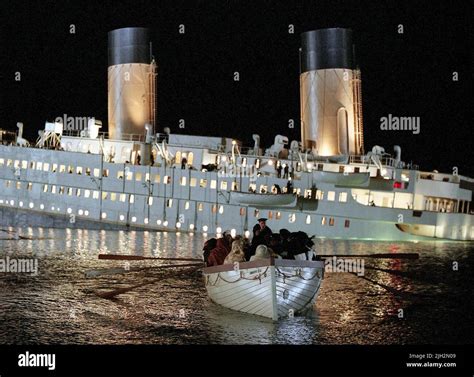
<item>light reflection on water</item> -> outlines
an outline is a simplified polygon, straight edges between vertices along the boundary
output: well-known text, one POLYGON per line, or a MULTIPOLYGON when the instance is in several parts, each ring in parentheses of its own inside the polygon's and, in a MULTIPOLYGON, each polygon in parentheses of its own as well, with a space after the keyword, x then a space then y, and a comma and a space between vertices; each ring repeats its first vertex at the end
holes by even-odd
MULTIPOLYGON (((0 240, 0 257, 38 257, 40 270, 38 276, 0 273, 0 342, 6 344, 54 343, 59 344, 121 344, 125 343, 148 344, 397 344, 424 343, 472 343, 473 326, 471 314, 473 309, 472 274, 474 248, 472 244, 460 242, 430 242, 408 243, 329 240, 318 240, 316 246, 319 254, 360 254, 398 252, 402 253, 415 252, 420 254, 420 260, 365 259, 365 275, 361 277, 346 273, 327 273, 314 309, 308 316, 283 319, 276 323, 267 319, 235 312, 216 306, 208 300, 200 274, 165 280, 130 292, 113 301, 97 297, 92 291, 132 285, 160 276, 150 271, 136 274, 115 275, 91 279, 84 278, 84 271, 95 268, 123 267, 123 262, 97 260, 97 254, 104 253, 175 257, 200 257, 204 237, 199 234, 27 228, 19 230, 21 235, 36 238, 32 240, 0 240), (459 263, 459 271, 452 271, 453 260, 459 263), (403 318, 398 317, 403 309, 403 318)), ((147 266, 156 262, 130 262, 131 266, 147 266)))

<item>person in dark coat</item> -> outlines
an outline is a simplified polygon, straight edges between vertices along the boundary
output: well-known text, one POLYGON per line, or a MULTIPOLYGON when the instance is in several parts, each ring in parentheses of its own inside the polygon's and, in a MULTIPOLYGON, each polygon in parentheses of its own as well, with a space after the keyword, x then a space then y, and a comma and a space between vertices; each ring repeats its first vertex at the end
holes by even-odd
POLYGON ((208 266, 208 259, 211 252, 217 245, 217 239, 215 238, 211 238, 205 242, 203 249, 203 259, 207 266, 208 266))
POLYGON ((255 253, 257 246, 262 244, 268 246, 268 241, 272 234, 271 230, 266 224, 267 218, 260 218, 257 223, 253 228, 253 236, 251 246, 246 256, 248 261, 255 253))
POLYGON ((256 241, 261 241, 265 239, 265 236, 270 236, 272 235, 272 231, 266 224, 267 219, 265 218, 261 218, 259 219, 258 220, 258 224, 255 225, 253 229, 254 239, 257 238, 256 241))
POLYGON ((277 177, 280 178, 281 178, 282 169, 282 165, 280 164, 279 163, 276 169, 277 173, 277 177))

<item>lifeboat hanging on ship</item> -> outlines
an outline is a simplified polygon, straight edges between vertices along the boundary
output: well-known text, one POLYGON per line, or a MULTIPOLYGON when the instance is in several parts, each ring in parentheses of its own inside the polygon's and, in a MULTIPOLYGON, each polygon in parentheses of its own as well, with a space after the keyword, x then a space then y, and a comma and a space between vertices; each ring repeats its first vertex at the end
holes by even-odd
POLYGON ((291 193, 274 194, 270 193, 263 193, 243 192, 231 191, 230 194, 230 200, 229 200, 231 204, 245 205, 266 206, 271 206, 276 207, 281 206, 285 207, 287 206, 291 207, 296 205, 297 197, 295 194, 291 193))

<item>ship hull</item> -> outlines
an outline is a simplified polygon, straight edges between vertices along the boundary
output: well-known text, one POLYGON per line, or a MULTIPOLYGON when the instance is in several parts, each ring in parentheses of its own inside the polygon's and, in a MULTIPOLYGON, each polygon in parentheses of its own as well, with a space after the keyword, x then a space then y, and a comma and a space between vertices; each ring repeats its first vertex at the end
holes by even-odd
MULTIPOLYGON (((451 213, 367 205, 367 199, 350 187, 340 186, 319 180, 317 174, 306 174, 292 181, 296 190, 300 190, 296 204, 282 205, 280 196, 275 195, 276 204, 252 204, 237 203, 230 200, 234 187, 246 188, 250 185, 271 187, 275 183, 285 188, 287 180, 274 177, 258 177, 255 182, 246 177, 220 177, 217 173, 168 167, 144 166, 103 162, 100 155, 84 153, 0 146, 0 220, 3 225, 85 228, 98 229, 137 229, 208 233, 213 234, 226 229, 242 234, 251 229, 260 217, 266 217, 268 226, 275 232, 283 228, 293 231, 304 231, 310 235, 335 239, 349 239, 403 241, 435 240, 474 240, 474 216, 466 213, 451 213), (314 191, 315 186, 325 195, 321 198, 304 199, 305 191, 314 191)), ((396 198, 392 205, 403 205, 405 190, 397 190, 383 195, 396 198)), ((385 186, 376 187, 371 183, 371 190, 386 190, 385 186)), ((434 183, 429 181, 424 190, 430 190, 434 183)), ((455 183, 444 184, 456 190, 455 183)))

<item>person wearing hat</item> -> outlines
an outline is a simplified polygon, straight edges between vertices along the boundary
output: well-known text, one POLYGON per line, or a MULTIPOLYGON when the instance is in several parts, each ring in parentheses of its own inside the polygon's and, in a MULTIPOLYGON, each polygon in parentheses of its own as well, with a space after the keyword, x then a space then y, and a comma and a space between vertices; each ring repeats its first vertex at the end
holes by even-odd
POLYGON ((254 237, 257 236, 262 238, 263 240, 267 235, 270 236, 272 235, 272 231, 266 224, 267 218, 259 218, 258 220, 258 224, 254 225, 253 231, 254 237))
POLYGON ((257 246, 263 244, 268 246, 268 241, 272 234, 272 230, 266 225, 267 218, 259 218, 257 223, 253 228, 253 236, 251 248, 250 253, 252 255, 254 254, 257 246))

